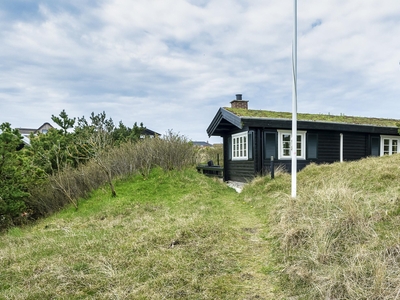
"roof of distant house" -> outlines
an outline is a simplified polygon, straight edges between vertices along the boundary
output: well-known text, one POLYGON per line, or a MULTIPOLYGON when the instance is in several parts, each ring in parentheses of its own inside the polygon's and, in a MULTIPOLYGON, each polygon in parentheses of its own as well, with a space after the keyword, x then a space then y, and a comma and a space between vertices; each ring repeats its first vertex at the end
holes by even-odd
POLYGON ((35 133, 39 132, 40 130, 41 129, 45 127, 50 128, 54 128, 50 123, 46 122, 45 122, 38 128, 17 128, 22 135, 26 134, 35 133))
POLYGON ((142 134, 152 136, 160 136, 162 135, 154 131, 147 128, 145 128, 142 133, 142 134))
POLYGON ((212 147, 213 145, 207 142, 203 141, 192 141, 192 142, 194 146, 205 147, 212 147))

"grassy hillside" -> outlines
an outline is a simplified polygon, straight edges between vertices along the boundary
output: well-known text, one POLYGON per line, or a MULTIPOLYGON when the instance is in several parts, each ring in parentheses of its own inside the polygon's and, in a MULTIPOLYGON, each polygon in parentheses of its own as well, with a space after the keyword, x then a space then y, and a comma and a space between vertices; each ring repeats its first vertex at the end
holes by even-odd
POLYGON ((67 209, 28 228, 14 228, 0 239, 0 299, 269 299, 270 289, 263 267, 268 257, 268 249, 264 238, 264 225, 256 215, 253 208, 240 200, 236 192, 222 183, 199 174, 194 170, 165 172, 156 169, 146 178, 139 176, 117 183, 118 198, 110 198, 108 190, 98 190, 87 200, 83 201, 78 211, 67 209))
POLYGON ((287 297, 292 296, 296 299, 400 299, 400 155, 378 158, 370 158, 355 162, 319 166, 311 165, 298 174, 298 196, 296 200, 289 197, 290 177, 286 175, 278 177, 274 183, 262 179, 256 180, 246 192, 248 201, 260 211, 270 210, 268 222, 271 240, 270 246, 275 258, 271 263, 271 270, 279 279, 278 289, 287 297))
POLYGON ((0 237, 0 299, 395 299, 400 297, 400 155, 366 159, 356 162, 317 166, 311 165, 298 174, 298 198, 290 198, 290 175, 278 173, 274 181, 267 177, 255 179, 239 194, 219 181, 199 175, 193 170, 164 172, 154 169, 147 178, 139 176, 115 183, 119 197, 111 199, 107 190, 98 190, 82 203, 78 211, 69 208, 28 228, 15 228, 0 237))

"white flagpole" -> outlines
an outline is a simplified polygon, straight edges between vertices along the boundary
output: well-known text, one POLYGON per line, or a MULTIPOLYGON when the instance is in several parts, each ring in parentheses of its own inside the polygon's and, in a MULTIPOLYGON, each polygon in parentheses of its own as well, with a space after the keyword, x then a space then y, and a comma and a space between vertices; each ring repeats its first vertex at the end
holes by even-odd
POLYGON ((292 150, 291 157, 291 167, 292 189, 292 197, 296 199, 297 189, 297 0, 294 0, 294 24, 293 31, 292 54, 292 66, 293 80, 292 103, 292 127, 291 152, 292 150))

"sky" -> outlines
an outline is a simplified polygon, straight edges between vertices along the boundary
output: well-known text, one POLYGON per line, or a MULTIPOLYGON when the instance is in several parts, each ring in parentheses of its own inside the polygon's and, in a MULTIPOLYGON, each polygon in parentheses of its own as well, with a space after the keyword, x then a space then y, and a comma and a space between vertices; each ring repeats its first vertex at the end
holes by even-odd
MULTIPOLYGON (((221 142, 220 138, 207 136, 206 130, 220 107, 229 107, 236 94, 242 94, 250 108, 290 112, 292 107, 292 68, 291 64, 294 15, 293 11, 294 1, 257 0, 1 0, 0 6, 0 123, 9 122, 14 127, 37 128, 65 109, 69 117, 80 117, 103 112, 117 124, 121 121, 127 126, 142 122, 148 128, 162 134, 170 130, 194 141, 221 142)), ((333 114, 400 119, 400 0, 298 0, 298 112, 333 114)))

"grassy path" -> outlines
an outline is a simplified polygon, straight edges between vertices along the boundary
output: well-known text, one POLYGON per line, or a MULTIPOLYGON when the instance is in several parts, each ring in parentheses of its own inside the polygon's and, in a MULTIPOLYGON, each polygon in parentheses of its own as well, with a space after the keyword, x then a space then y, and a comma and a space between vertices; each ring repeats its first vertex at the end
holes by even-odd
POLYGON ((83 201, 77 212, 71 208, 27 228, 15 228, 2 236, 0 242, 0 299, 274 299, 267 274, 268 256, 264 219, 232 189, 217 181, 201 176, 194 171, 174 172, 165 173, 156 169, 148 178, 137 177, 118 182, 116 186, 118 198, 110 198, 105 190, 97 190, 90 199, 83 201))

